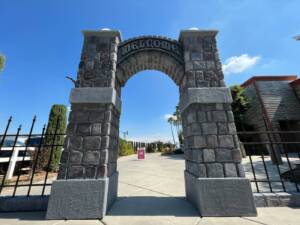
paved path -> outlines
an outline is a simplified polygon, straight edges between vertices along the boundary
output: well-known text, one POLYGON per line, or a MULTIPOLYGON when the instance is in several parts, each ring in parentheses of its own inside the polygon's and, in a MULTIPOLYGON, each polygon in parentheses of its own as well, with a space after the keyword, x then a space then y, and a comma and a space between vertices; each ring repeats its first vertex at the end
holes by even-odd
POLYGON ((119 197, 117 201, 113 206, 106 217, 101 221, 97 220, 63 221, 44 221, 45 212, 23 213, 4 213, 0 214, 0 224, 6 225, 27 224, 33 225, 37 224, 66 225, 86 225, 100 224, 115 225, 153 225, 211 225, 215 224, 226 225, 253 225, 257 224, 278 225, 300 225, 300 209, 285 208, 262 208, 258 209, 259 216, 248 218, 200 218, 197 212, 184 198, 184 181, 183 177, 184 161, 180 155, 170 157, 157 154, 149 154, 144 161, 135 160, 135 156, 123 157, 119 159, 118 168, 120 173, 119 182, 119 197))

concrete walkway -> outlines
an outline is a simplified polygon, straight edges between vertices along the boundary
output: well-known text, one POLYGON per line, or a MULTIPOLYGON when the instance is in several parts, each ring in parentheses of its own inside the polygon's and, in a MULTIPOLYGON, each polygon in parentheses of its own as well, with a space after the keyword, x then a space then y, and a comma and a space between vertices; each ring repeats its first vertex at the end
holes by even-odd
POLYGON ((66 224, 83 225, 87 224, 91 225, 96 224, 119 225, 194 225, 202 224, 243 225, 265 224, 276 225, 300 225, 300 209, 285 208, 262 208, 258 209, 258 217, 245 218, 199 218, 197 211, 184 199, 184 180, 183 176, 184 162, 182 155, 172 156, 161 156, 158 154, 148 154, 143 162, 136 160, 136 156, 123 157, 119 159, 118 165, 118 169, 120 173, 119 182, 119 198, 102 221, 97 220, 63 221, 44 221, 45 212, 17 213, 0 213, 0 224, 7 225, 24 224, 46 224, 57 225, 66 224))

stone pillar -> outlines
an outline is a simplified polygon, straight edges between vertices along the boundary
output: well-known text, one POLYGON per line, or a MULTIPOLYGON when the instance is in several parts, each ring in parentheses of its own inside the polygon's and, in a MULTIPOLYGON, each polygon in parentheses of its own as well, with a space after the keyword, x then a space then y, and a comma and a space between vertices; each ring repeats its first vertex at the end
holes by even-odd
POLYGON ((118 152, 119 124, 119 119, 121 107, 120 94, 116 89, 115 84, 115 78, 117 54, 117 46, 120 41, 120 35, 119 31, 105 30, 99 31, 84 31, 84 43, 81 56, 76 84, 76 87, 72 89, 70 97, 71 109, 64 148, 61 158, 58 180, 53 182, 46 218, 49 219, 81 219, 102 218, 110 206, 117 196, 118 173, 116 169, 116 163, 118 152))
POLYGON ((241 163, 241 156, 238 137, 237 137, 231 105, 232 100, 230 90, 224 86, 222 69, 217 50, 215 37, 218 32, 214 31, 187 30, 181 32, 179 40, 184 47, 185 74, 180 87, 180 107, 182 115, 183 134, 185 142, 184 144, 186 161, 185 180, 186 194, 187 198, 198 209, 201 216, 255 216, 256 212, 249 180, 245 178, 245 175, 241 163))

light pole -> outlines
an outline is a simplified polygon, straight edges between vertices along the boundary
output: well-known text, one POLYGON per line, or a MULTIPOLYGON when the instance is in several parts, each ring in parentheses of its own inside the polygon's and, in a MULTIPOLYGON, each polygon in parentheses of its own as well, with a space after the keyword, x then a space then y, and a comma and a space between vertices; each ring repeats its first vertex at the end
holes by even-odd
POLYGON ((128 135, 128 131, 121 132, 123 133, 124 140, 126 140, 126 135, 128 135))

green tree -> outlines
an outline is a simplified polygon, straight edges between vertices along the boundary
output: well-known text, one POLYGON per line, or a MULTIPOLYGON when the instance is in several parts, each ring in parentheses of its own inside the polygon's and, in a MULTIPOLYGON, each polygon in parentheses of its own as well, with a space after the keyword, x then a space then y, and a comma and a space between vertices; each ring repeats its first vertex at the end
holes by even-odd
POLYGON ((248 110, 250 106, 246 96, 245 97, 244 88, 238 85, 235 85, 230 87, 231 91, 231 96, 232 94, 233 101, 231 105, 232 107, 232 111, 234 115, 234 118, 237 129, 239 131, 247 130, 248 125, 245 120, 245 114, 247 110, 248 110))
POLYGON ((53 105, 50 112, 46 131, 46 135, 43 143, 45 147, 43 148, 37 161, 37 169, 47 169, 50 157, 51 157, 51 162, 49 166, 49 170, 53 172, 57 171, 59 167, 59 163, 62 151, 62 146, 55 146, 58 145, 63 145, 64 139, 64 134, 66 130, 66 115, 67 109, 65 105, 53 105), (51 151, 52 151, 52 155, 50 156, 51 151), (53 135, 57 133, 59 135, 53 135))
POLYGON ((0 54, 0 70, 1 72, 4 68, 5 64, 5 59, 6 59, 4 55, 2 54, 0 54))
POLYGON ((181 146, 183 143, 183 139, 182 124, 181 113, 178 105, 177 104, 175 112, 173 113, 174 121, 173 120, 174 125, 176 128, 178 139, 181 146))
POLYGON ((134 149, 132 145, 133 144, 121 138, 119 138, 119 156, 124 156, 134 154, 134 149))

